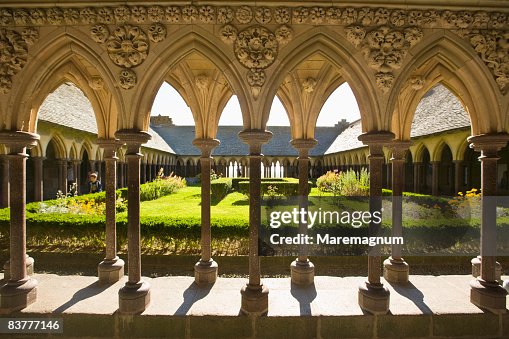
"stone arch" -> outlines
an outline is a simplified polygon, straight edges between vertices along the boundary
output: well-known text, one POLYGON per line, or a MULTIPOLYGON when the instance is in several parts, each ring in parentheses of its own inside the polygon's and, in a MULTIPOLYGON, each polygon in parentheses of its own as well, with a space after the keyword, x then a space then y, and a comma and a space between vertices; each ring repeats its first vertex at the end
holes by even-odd
POLYGON ((214 64, 223 74, 232 90, 238 97, 243 117, 244 128, 249 129, 250 121, 248 106, 248 99, 245 94, 245 84, 239 71, 235 66, 237 62, 232 53, 226 53, 218 47, 224 45, 216 36, 195 25, 185 27, 175 34, 172 39, 167 39, 156 47, 158 58, 148 66, 135 89, 134 98, 138 98, 128 113, 128 115, 123 123, 122 128, 133 128, 147 131, 149 124, 150 112, 158 89, 165 80, 170 70, 188 55, 195 52, 204 56, 214 64))
POLYGON ((488 69, 467 43, 451 32, 440 31, 416 45, 413 50, 414 55, 408 64, 404 66, 390 94, 387 112, 387 119, 391 120, 392 130, 398 139, 409 140, 412 121, 417 105, 425 94, 438 83, 444 84, 459 100, 470 117, 473 135, 501 131, 505 128, 500 117, 499 90, 493 78, 488 69))
POLYGON ((464 156, 466 151, 469 146, 468 140, 465 138, 462 142, 457 148, 455 153, 453 153, 453 159, 456 160, 464 160, 464 156))
POLYGON ((80 160, 83 156, 85 150, 86 151, 88 155, 90 160, 94 160, 95 154, 95 152, 93 152, 93 148, 89 141, 88 140, 84 140, 81 145, 81 147, 79 152, 79 156, 80 160))
POLYGON ((57 133, 53 133, 50 140, 47 144, 44 150, 44 154, 46 157, 48 147, 49 147, 51 143, 53 148, 54 146, 55 157, 59 159, 67 159, 68 157, 67 147, 65 145, 64 138, 60 135, 57 133))
MULTIPOLYGON (((266 97, 273 97, 288 73, 312 55, 319 54, 323 56, 333 65, 342 69, 341 75, 345 80, 336 82, 329 90, 330 94, 345 81, 349 84, 357 100, 361 115, 363 131, 382 130, 386 127, 381 125, 379 104, 377 98, 377 90, 372 80, 372 76, 364 62, 364 58, 358 56, 359 52, 343 37, 325 28, 321 27, 312 29, 293 40, 283 51, 273 66, 276 70, 272 81, 266 85, 266 97)), ((265 127, 270 109, 270 103, 266 103, 262 110, 263 113, 261 127, 265 127)), ((313 130, 307 137, 314 135, 314 126, 318 117, 318 112, 316 117, 311 118, 314 123, 309 128, 313 130)))
POLYGON ((117 125, 118 111, 122 109, 120 96, 114 76, 108 67, 109 61, 104 59, 106 53, 87 35, 73 28, 68 28, 64 31, 58 30, 46 35, 37 43, 33 47, 31 53, 38 56, 27 64, 26 68, 22 72, 23 76, 20 81, 13 84, 12 93, 16 93, 10 97, 9 104, 13 109, 12 117, 17 117, 17 121, 10 121, 11 128, 35 133, 38 112, 40 107, 48 94, 65 82, 71 82, 83 91, 92 105, 95 114, 99 137, 106 138, 113 138, 117 125))
POLYGON ((440 161, 442 157, 445 147, 448 147, 450 152, 454 156, 453 150, 455 149, 444 139, 441 139, 434 148, 432 154, 430 154, 431 156, 431 161, 440 161))
POLYGON ((75 144, 77 143, 73 143, 70 149, 69 158, 71 160, 77 160, 81 159, 80 153, 77 148, 79 147, 75 144))
POLYGON ((423 160, 423 155, 425 152, 426 150, 429 154, 430 153, 428 147, 422 142, 420 142, 417 146, 414 152, 414 154, 412 154, 414 161, 415 162, 422 162, 423 160))

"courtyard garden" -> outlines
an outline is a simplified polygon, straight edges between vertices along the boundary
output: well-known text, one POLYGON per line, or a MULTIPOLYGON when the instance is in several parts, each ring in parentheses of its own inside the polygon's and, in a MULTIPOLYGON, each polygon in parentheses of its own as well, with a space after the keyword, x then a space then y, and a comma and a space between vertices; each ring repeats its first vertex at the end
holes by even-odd
MULTIPOLYGON (((438 197, 404 192, 403 198, 404 252, 413 255, 476 255, 479 251, 480 193, 474 189, 454 197, 438 197)), ((200 253, 200 233, 201 185, 186 185, 185 180, 171 175, 140 186, 142 250, 144 254, 161 254, 196 255, 200 253)), ((105 193, 76 196, 60 195, 54 200, 27 204, 27 251, 48 252, 102 253, 105 246, 105 193)), ((212 194, 211 219, 213 256, 248 255, 249 196, 249 181, 245 178, 214 178, 211 187, 212 194)), ((310 184, 309 199, 309 209, 363 211, 368 211, 369 179, 366 170, 359 173, 350 171, 343 173, 329 172, 310 184)), ((262 222, 267 226, 269 212, 276 210, 290 210, 297 206, 298 180, 289 178, 262 179, 262 222)), ((120 254, 127 251, 127 189, 119 189, 117 193, 117 240, 120 254)), ((501 199, 497 210, 497 245, 499 253, 509 253, 509 210, 506 199, 501 199)), ((382 235, 391 235, 391 191, 383 189, 382 235)), ((0 209, 0 248, 8 249, 9 221, 9 209, 0 209)), ((339 223, 328 226, 345 235, 367 234, 367 223, 354 227, 339 223)), ((363 254, 359 249, 346 249, 342 255, 363 254)), ((390 254, 388 245, 383 251, 390 254)))

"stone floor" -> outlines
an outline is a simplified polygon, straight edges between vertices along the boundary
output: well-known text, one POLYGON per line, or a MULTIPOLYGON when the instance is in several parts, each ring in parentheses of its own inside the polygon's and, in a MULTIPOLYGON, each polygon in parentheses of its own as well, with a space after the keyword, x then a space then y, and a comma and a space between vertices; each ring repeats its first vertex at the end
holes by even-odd
POLYGON ((121 337, 125 336, 202 338, 213 337, 278 337, 304 338, 311 337, 431 337, 509 337, 509 315, 494 315, 486 313, 469 302, 469 281, 473 278, 465 275, 433 276, 411 276, 411 283, 403 285, 385 284, 391 290, 390 315, 372 316, 363 313, 357 302, 357 286, 366 279, 362 277, 316 277, 314 287, 300 288, 292 285, 289 278, 263 278, 264 284, 270 288, 268 316, 259 318, 239 317, 240 303, 240 289, 247 280, 243 278, 221 278, 212 286, 201 288, 195 285, 192 277, 171 277, 143 278, 151 284, 151 303, 144 313, 135 317, 121 316, 116 313, 118 302, 117 292, 126 280, 110 285, 100 285, 94 276, 62 276, 50 274, 35 274, 38 283, 38 301, 14 316, 19 317, 63 317, 65 333, 70 336, 121 337))

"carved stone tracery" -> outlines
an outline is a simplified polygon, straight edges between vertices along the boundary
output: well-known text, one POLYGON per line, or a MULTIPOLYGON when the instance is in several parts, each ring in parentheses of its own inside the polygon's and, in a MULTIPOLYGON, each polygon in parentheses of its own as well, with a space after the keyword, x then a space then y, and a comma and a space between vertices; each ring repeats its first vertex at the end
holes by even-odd
POLYGON ((12 87, 12 77, 20 71, 25 65, 28 59, 28 45, 32 44, 37 40, 39 35, 37 29, 28 27, 21 32, 10 29, 0 29, 0 93, 5 94, 9 92, 12 87))
MULTIPOLYGON (((113 37, 122 40, 123 47, 108 48, 108 54, 114 63, 126 68, 132 68, 144 61, 148 54, 149 42, 161 42, 167 35, 166 24, 218 24, 224 26, 219 29, 222 39, 229 44, 238 44, 238 36, 248 28, 242 27, 237 28, 232 25, 246 25, 255 23, 263 25, 282 25, 273 29, 275 48, 265 48, 267 54, 243 50, 235 53, 241 64, 250 70, 250 82, 261 84, 263 70, 269 60, 277 55, 277 48, 289 42, 293 36, 292 25, 345 25, 347 39, 361 50, 372 68, 376 71, 375 78, 383 91, 388 91, 394 77, 393 71, 399 67, 409 48, 422 39, 422 30, 428 28, 442 28, 455 30, 469 42, 492 73, 502 93, 507 93, 509 85, 509 67, 507 43, 508 15, 504 13, 479 10, 453 10, 381 8, 337 6, 302 6, 298 7, 274 6, 230 6, 196 5, 189 5, 153 6, 135 5, 72 7, 50 6, 42 8, 0 8, 0 26, 22 26, 65 25, 90 25, 92 37, 96 42, 109 44, 113 37), (114 35, 118 29, 126 26, 139 27, 143 39, 125 39, 114 35), (388 48, 389 41, 394 41, 396 47, 388 48)), ((38 39, 38 31, 33 29, 21 37, 28 45, 38 39)), ((10 81, 1 73, 4 85, 10 81)), ((269 28, 259 27, 270 32, 269 28)))

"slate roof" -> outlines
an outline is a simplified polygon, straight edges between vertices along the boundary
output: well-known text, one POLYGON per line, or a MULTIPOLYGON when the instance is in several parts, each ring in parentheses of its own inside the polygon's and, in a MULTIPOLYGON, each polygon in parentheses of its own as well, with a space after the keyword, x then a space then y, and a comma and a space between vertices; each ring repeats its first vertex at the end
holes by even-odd
POLYGON ((365 146, 362 142, 358 140, 358 136, 362 133, 361 119, 353 122, 335 139, 331 145, 324 153, 327 154, 331 154, 364 147, 365 146))
POLYGON ((458 99, 445 87, 439 84, 427 92, 417 107, 412 124, 411 131, 411 138, 438 133, 465 127, 470 127, 471 123, 468 115, 458 99))
MULTIPOLYGON (((427 92, 417 107, 412 124, 411 131, 411 138, 454 130, 471 126, 468 115, 457 98, 443 85, 439 84, 427 92)), ((351 123, 334 141, 330 147, 326 150, 325 154, 331 154, 366 147, 356 138, 362 133, 361 122, 362 121, 358 120, 351 123)))
MULTIPOLYGON (((418 105, 412 124, 411 136, 412 138, 470 126, 470 120, 457 98, 442 85, 437 85, 426 94, 418 105)), ((39 115, 40 120, 86 132, 97 134, 97 129, 93 110, 90 103, 83 92, 72 84, 67 83, 61 86, 49 95, 41 107, 39 115)), ((149 131, 153 138, 144 147, 160 150, 181 155, 200 156, 200 150, 191 144, 195 136, 194 126, 163 125, 150 127, 149 131)), ((339 127, 317 127, 315 134, 319 144, 309 152, 311 156, 335 153, 366 147, 356 138, 362 133, 361 120, 353 121, 341 134, 339 127)), ((219 126, 217 136, 221 143, 214 151, 212 155, 229 156, 242 156, 248 154, 248 146, 238 138, 238 133, 242 130, 242 126, 219 126)), ((268 156, 297 156, 297 151, 290 145, 291 133, 289 126, 275 126, 267 128, 274 134, 269 143, 263 146, 262 153, 268 156)))
MULTIPOLYGON (((161 136, 178 155, 201 155, 200 150, 191 144, 195 136, 195 130, 194 126, 183 126, 173 125, 171 126, 152 126, 152 129, 161 135, 161 136)), ((248 146, 241 141, 238 137, 238 133, 243 130, 243 126, 219 126, 216 138, 222 143, 213 151, 213 155, 220 156, 243 156, 248 154, 248 146)), ((270 126, 266 128, 273 133, 273 137, 267 144, 262 147, 262 153, 267 156, 298 156, 297 151, 290 145, 291 135, 290 126, 270 126)), ((336 137, 338 133, 338 127, 317 127, 315 133, 318 145, 309 152, 311 156, 323 155, 325 151, 336 137)))
MULTIPOLYGON (((65 83, 49 94, 39 110, 39 120, 66 127, 91 133, 97 135, 98 132, 93 109, 85 94, 77 87, 70 83, 65 83)), ((149 128, 149 132, 153 138, 146 144, 142 146, 144 147, 163 151, 165 152, 174 153, 170 146, 153 130, 149 128)))

